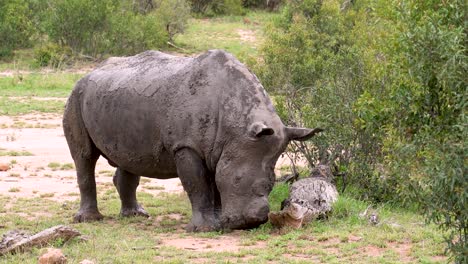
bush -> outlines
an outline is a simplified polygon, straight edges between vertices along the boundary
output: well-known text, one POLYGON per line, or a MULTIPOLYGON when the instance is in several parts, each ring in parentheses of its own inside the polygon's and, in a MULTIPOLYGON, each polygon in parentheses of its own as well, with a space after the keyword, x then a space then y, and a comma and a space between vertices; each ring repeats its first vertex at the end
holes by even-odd
POLYGON ((190 17, 190 7, 188 3, 184 0, 162 0, 160 4, 155 13, 156 18, 161 22, 165 29, 170 41, 172 41, 173 37, 177 34, 184 33, 187 23, 187 22, 190 17))
POLYGON ((31 19, 31 13, 28 4, 25 0, 4 0, 0 2, 0 58, 5 57, 10 57, 14 49, 30 46, 30 38, 34 32, 33 25, 31 19))
POLYGON ((52 0, 48 18, 45 28, 51 40, 62 47, 70 47, 75 54, 82 54, 94 57, 101 57, 107 54, 118 55, 129 55, 150 49, 157 49, 166 46, 168 41, 176 34, 181 33, 185 28, 189 15, 189 6, 185 0, 179 0, 175 1, 163 0, 157 2, 149 1, 126 1, 106 0, 100 1, 82 0, 52 0))
POLYGON ((242 0, 190 0, 192 7, 192 11, 196 13, 204 14, 209 15, 243 15, 247 12, 243 9, 242 0))
POLYGON ((72 52, 70 48, 66 47, 60 47, 59 45, 52 43, 47 43, 34 49, 34 56, 35 64, 41 67, 48 66, 55 68, 60 68, 64 65, 68 63, 72 60, 72 52))
POLYGON ((242 0, 216 0, 212 2, 211 7, 212 12, 217 15, 245 15, 246 12, 242 5, 242 0))
POLYGON ((53 0, 51 3, 45 29, 50 39, 54 42, 62 46, 68 46, 76 53, 82 53, 94 56, 104 51, 103 46, 104 41, 103 36, 103 32, 109 31, 109 20, 113 12, 116 7, 111 0, 93 1, 95 0, 53 0))
POLYGON ((102 46, 105 50, 104 54, 123 55, 135 54, 142 51, 154 48, 165 47, 168 37, 163 25, 153 12, 147 15, 138 14, 131 12, 122 11, 116 15, 112 16, 109 22, 111 26, 110 30, 104 33, 104 37, 106 41, 102 46))
POLYGON ((312 167, 318 162, 334 164, 337 172, 346 173, 354 189, 359 189, 362 196, 375 201, 396 202, 411 206, 416 202, 426 215, 428 220, 449 231, 447 238, 448 248, 457 263, 467 263, 468 174, 466 168, 467 139, 468 135, 466 114, 467 96, 467 78, 466 27, 464 2, 456 0, 449 3, 437 1, 355 1, 313 0, 291 1, 285 7, 281 16, 267 32, 267 40, 262 50, 264 62, 257 67, 257 72, 268 90, 274 93, 278 113, 289 125, 322 126, 327 130, 310 143, 293 143, 291 150, 305 156, 312 167))
POLYGON ((359 46, 361 39, 364 31, 361 27, 368 15, 364 8, 357 7, 351 12, 342 13, 339 1, 304 0, 306 1, 292 1, 283 9, 282 14, 267 31, 267 39, 262 50, 264 64, 257 66, 257 72, 267 90, 281 96, 275 97, 277 111, 286 123, 293 126, 320 127, 326 130, 308 142, 293 142, 290 146, 290 151, 300 154, 306 158, 311 168, 318 163, 329 163, 337 175, 346 174, 347 181, 359 186, 363 183, 362 194, 368 196, 373 192, 373 188, 367 184, 367 176, 371 175, 378 162, 379 143, 373 134, 358 129, 355 122, 356 116, 353 106, 369 83, 369 64, 373 62, 371 46, 359 46))

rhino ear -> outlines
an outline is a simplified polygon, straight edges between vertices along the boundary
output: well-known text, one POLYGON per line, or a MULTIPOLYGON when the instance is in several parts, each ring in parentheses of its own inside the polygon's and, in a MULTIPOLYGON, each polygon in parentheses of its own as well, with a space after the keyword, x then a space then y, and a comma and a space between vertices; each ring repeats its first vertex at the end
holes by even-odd
POLYGON ((274 130, 272 128, 268 127, 264 124, 262 123, 256 122, 252 124, 249 130, 250 135, 253 137, 258 138, 267 135, 272 135, 274 134, 274 130))
POLYGON ((290 140, 294 140, 303 141, 307 140, 311 138, 316 134, 323 131, 323 129, 319 128, 310 129, 308 128, 287 127, 286 127, 286 132, 290 140))

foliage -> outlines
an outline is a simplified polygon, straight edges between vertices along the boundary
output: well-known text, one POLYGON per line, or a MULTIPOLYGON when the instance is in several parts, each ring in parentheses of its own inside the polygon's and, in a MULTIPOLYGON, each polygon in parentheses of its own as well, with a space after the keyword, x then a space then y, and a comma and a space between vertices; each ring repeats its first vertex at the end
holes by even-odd
POLYGON ((163 25, 154 12, 144 15, 123 10, 121 11, 111 17, 109 23, 111 25, 109 30, 103 33, 105 41, 101 47, 106 49, 102 52, 103 54, 124 55, 130 55, 150 49, 155 49, 165 46, 168 39, 167 33, 163 25))
POLYGON ((72 58, 72 53, 70 47, 60 47, 59 45, 52 43, 46 43, 34 49, 34 59, 36 64, 41 67, 46 66, 50 66, 54 68, 59 68, 63 65, 69 63, 72 58))
POLYGON ((242 0, 216 0, 212 2, 211 7, 212 12, 217 15, 245 15, 245 11, 242 5, 242 0))
MULTIPOLYGON (((282 96, 277 97, 277 111, 286 123, 293 126, 322 127, 326 131, 309 142, 292 143, 290 151, 299 153, 307 158, 310 168, 319 163, 329 163, 334 165, 335 174, 347 174, 348 181, 358 185, 367 183, 367 176, 371 174, 376 163, 378 144, 372 133, 360 133, 355 126, 356 114, 352 107, 367 85, 372 82, 368 64, 375 59, 372 45, 361 46, 363 42, 368 43, 371 36, 362 32, 369 29, 364 27, 363 22, 370 16, 364 7, 356 6, 347 12, 343 12, 338 1, 327 1, 308 0, 304 1, 290 1, 283 10, 282 14, 267 31, 267 40, 262 50, 264 63, 259 66, 257 71, 267 89, 282 96)), ((374 190, 364 188, 366 196, 374 190)))
POLYGON ((193 12, 202 14, 211 15, 245 15, 245 10, 243 9, 242 0, 190 0, 193 12))
POLYGON ((106 0, 101 1, 83 0, 51 0, 51 7, 48 11, 49 18, 45 24, 45 30, 52 41, 62 47, 70 47, 75 54, 82 54, 94 57, 101 57, 107 54, 117 55, 126 54, 134 54, 149 49, 156 49, 166 46, 168 41, 175 35, 183 32, 189 16, 189 6, 185 0, 172 1, 164 0, 156 2, 150 1, 128 1, 106 0))
POLYGON ((113 0, 94 1, 92 0, 53 0, 50 5, 46 30, 51 40, 56 43, 62 46, 69 46, 75 52, 89 54, 95 56, 102 52, 103 34, 109 27, 109 19, 114 10, 113 0))
MULTIPOLYGON (((450 250, 458 263, 466 263, 468 259, 467 243, 468 235, 468 228, 467 224, 468 212, 467 198, 468 178, 466 171, 467 136, 468 136, 466 112, 467 100, 467 80, 465 76, 468 69, 466 46, 466 7, 464 1, 441 2, 437 1, 401 1, 396 12, 399 20, 399 29, 396 40, 398 45, 394 50, 393 67, 398 78, 386 89, 391 96, 382 101, 388 112, 384 125, 389 129, 388 135, 383 139, 387 152, 385 164, 392 176, 402 177, 401 172, 406 170, 409 174, 405 181, 414 191, 409 193, 408 199, 417 199, 427 215, 428 219, 451 231, 447 239, 450 250)), ((403 196, 408 193, 397 189, 403 196)))
POLYGON ((158 20, 164 27, 168 36, 170 41, 172 41, 174 36, 184 32, 186 28, 188 19, 190 18, 190 7, 188 3, 184 0, 162 0, 158 8, 155 13, 155 15, 158 20))
POLYGON ((10 57, 14 49, 30 46, 30 38, 33 33, 33 25, 31 19, 32 15, 26 0, 4 0, 0 2, 0 58, 5 57, 10 57))
POLYGON ((466 24, 464 3, 460 1, 441 2, 437 1, 352 1, 314 0, 290 1, 284 8, 282 14, 267 31, 267 40, 262 50, 264 63, 257 65, 257 72, 268 90, 276 94, 277 111, 288 124, 312 127, 323 127, 327 130, 309 143, 296 143, 289 147, 293 153, 300 153, 312 167, 319 162, 334 164, 335 174, 346 174, 350 183, 360 190, 361 195, 375 201, 391 201, 409 204, 415 202, 425 211, 429 221, 433 221, 451 232, 446 241, 457 262, 467 262, 467 190, 466 155, 467 121, 465 116, 467 91, 466 24))

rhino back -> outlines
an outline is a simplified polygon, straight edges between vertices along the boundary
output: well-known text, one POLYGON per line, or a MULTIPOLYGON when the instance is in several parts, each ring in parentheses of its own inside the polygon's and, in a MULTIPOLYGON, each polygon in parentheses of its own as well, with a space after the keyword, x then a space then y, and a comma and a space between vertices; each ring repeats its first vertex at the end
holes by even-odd
MULTIPOLYGON (((189 83, 196 70, 193 66, 194 59, 173 56, 152 51, 140 54, 132 57, 112 59, 104 64, 84 78, 81 85, 77 85, 81 99, 81 106, 84 123, 91 138, 100 151, 113 163, 122 168, 140 175, 164 177, 175 177, 175 167, 172 157, 174 149, 174 144, 184 145, 184 142, 177 142, 177 138, 187 141, 194 142, 204 141, 195 134, 188 136, 191 131, 197 130, 197 124, 191 120, 186 120, 193 116, 199 116, 201 112, 209 112, 208 105, 216 98, 204 97, 193 95, 189 96, 189 83)), ((200 149, 204 147, 198 145, 191 147, 200 149)))

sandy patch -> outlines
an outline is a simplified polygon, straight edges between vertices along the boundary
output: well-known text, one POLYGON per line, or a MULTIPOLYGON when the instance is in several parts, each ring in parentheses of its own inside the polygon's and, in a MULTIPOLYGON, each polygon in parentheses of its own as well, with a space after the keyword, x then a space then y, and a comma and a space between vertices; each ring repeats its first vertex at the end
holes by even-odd
POLYGON ((237 252, 242 249, 251 249, 266 248, 266 242, 262 241, 259 241, 252 245, 243 245, 239 233, 240 231, 236 231, 228 235, 224 235, 213 238, 201 238, 189 236, 185 237, 177 237, 171 236, 165 237, 161 239, 161 245, 175 247, 179 249, 192 250, 198 252, 237 252))
POLYGON ((238 29, 237 32, 239 34, 241 41, 253 43, 256 43, 257 40, 255 32, 251 30, 245 29, 238 29))

